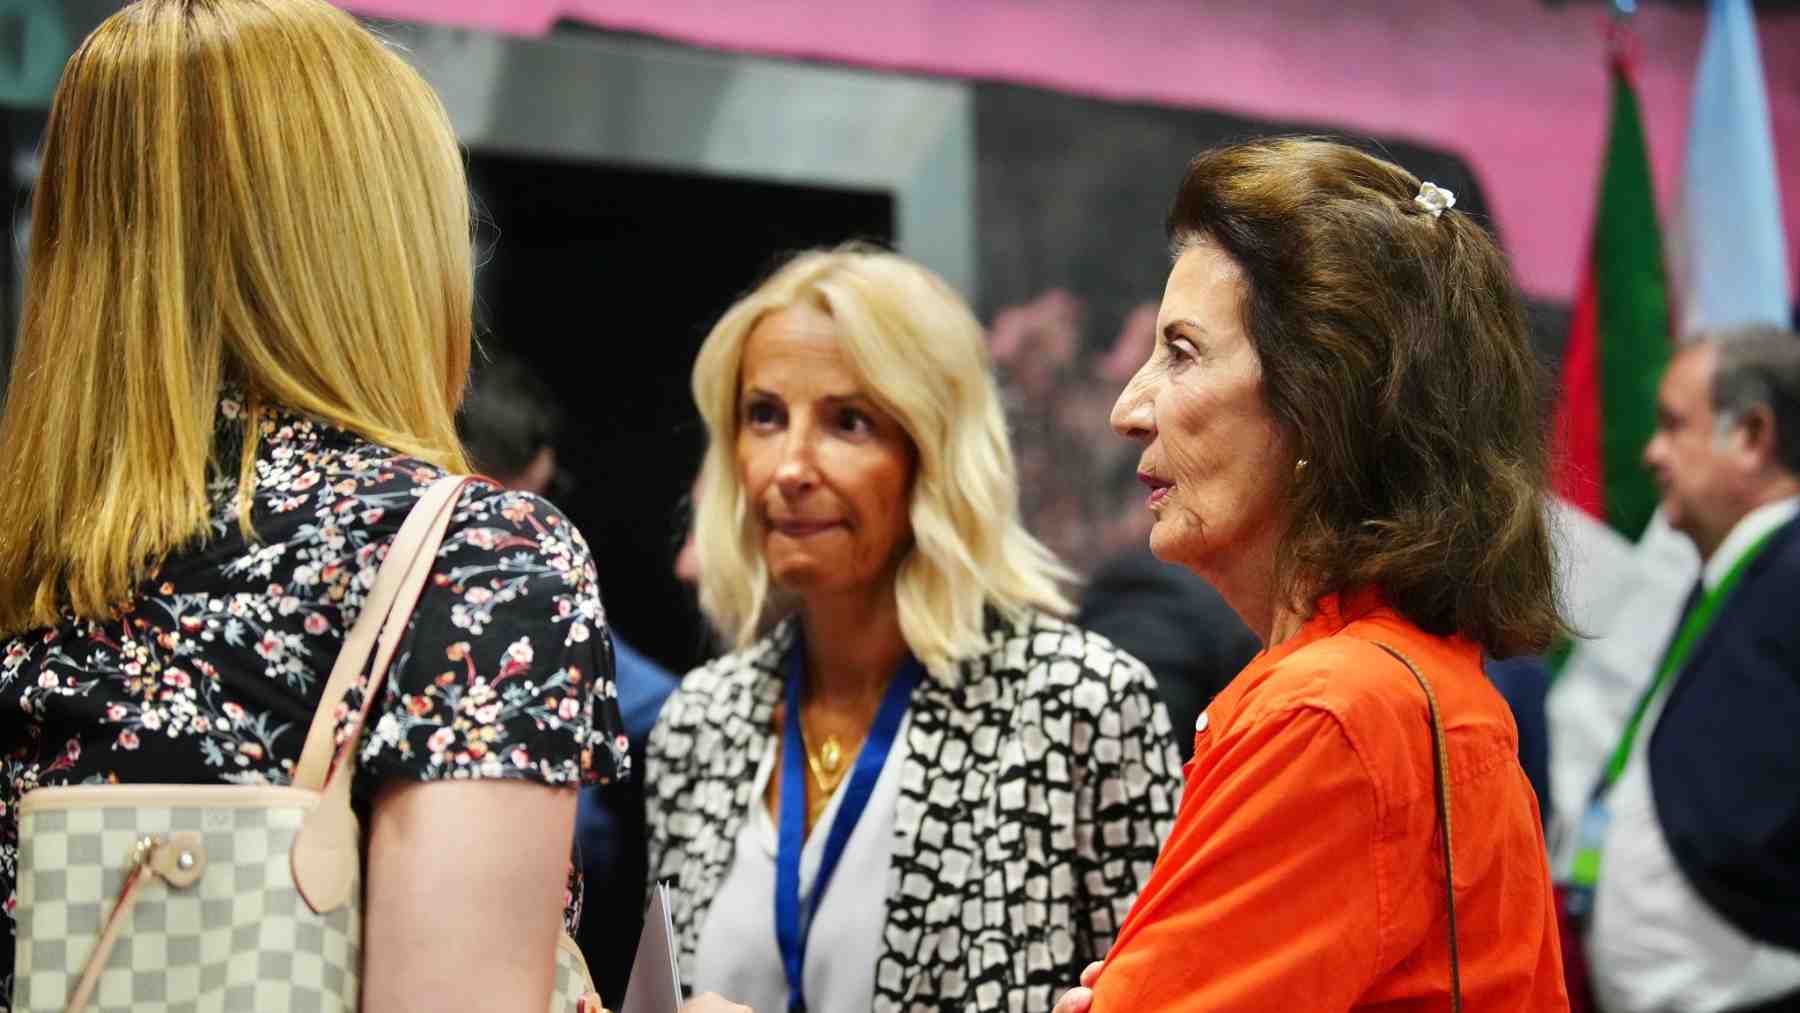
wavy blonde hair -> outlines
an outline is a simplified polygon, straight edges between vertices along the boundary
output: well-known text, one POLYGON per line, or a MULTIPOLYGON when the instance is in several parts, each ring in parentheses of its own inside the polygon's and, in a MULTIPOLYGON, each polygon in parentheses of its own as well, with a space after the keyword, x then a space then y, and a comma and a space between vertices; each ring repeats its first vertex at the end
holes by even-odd
POLYGON ((347 15, 321 0, 140 0, 108 18, 70 58, 54 96, 34 199, 24 311, 0 437, 0 630, 11 632, 56 622, 64 610, 99 619, 124 602, 162 557, 206 534, 217 397, 222 383, 240 384, 250 402, 238 471, 242 504, 247 504, 262 408, 274 403, 315 416, 387 446, 449 468, 467 469, 452 420, 469 368, 473 284, 468 197, 459 148, 441 103, 419 74, 347 15))
POLYGON ((872 399, 904 428, 918 454, 909 510, 912 537, 898 568, 896 595, 902 632, 913 655, 936 672, 985 647, 984 610, 990 607, 1014 618, 1029 607, 1064 615, 1072 608, 1058 585, 1073 575, 1021 525, 1014 459, 980 324, 957 293, 933 272, 896 254, 856 245, 800 253, 728 310, 707 336, 693 370, 692 389, 710 439, 697 490, 694 544, 700 560, 700 606, 724 639, 742 649, 793 607, 774 591, 759 545, 754 517, 735 465, 741 365, 747 335, 766 314, 796 305, 816 306, 834 320, 839 342, 872 399))

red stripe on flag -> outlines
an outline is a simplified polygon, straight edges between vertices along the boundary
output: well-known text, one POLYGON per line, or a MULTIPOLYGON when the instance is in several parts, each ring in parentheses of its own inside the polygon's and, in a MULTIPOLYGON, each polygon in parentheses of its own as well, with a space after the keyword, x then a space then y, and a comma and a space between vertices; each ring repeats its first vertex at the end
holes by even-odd
POLYGON ((1555 491, 1560 497, 1603 522, 1607 519, 1604 496, 1605 474, 1601 426, 1602 418, 1595 277, 1591 261, 1582 279, 1562 363, 1562 383, 1555 415, 1556 456, 1553 475, 1555 491))

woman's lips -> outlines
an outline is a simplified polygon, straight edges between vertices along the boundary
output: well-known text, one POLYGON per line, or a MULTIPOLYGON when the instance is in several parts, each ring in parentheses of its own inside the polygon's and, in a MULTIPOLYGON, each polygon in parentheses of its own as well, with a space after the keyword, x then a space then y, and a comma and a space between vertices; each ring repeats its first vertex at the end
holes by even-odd
POLYGON ((1150 490, 1147 500, 1147 506, 1153 509, 1159 505, 1161 501, 1165 499, 1175 484, 1148 473, 1139 472, 1138 477, 1150 490))
POLYGON ((771 520, 770 527, 777 532, 791 538, 806 538, 840 526, 840 522, 832 521, 771 520))

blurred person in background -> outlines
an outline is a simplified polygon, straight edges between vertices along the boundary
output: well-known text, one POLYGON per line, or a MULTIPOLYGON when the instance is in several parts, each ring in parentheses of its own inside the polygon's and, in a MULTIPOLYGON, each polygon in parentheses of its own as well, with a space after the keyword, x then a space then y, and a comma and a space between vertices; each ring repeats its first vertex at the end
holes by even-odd
POLYGON ((1661 508, 1673 528, 1691 538, 1703 561, 1702 574, 1657 670, 1624 729, 1607 768, 1598 774, 1586 815, 1572 835, 1572 867, 1565 873, 1577 911, 1592 901, 1585 946, 1595 998, 1607 1013, 1742 1013, 1800 1009, 1800 686, 1800 520, 1800 336, 1776 327, 1702 335, 1676 352, 1659 386, 1656 430, 1643 455, 1661 491, 1661 508))
POLYGON ((561 408, 552 390, 519 359, 503 353, 474 371, 457 419, 458 431, 472 465, 504 487, 548 496, 560 478, 555 445, 561 426, 561 408))
POLYGON ((1483 228, 1452 208, 1451 195, 1353 147, 1325 141, 1283 138, 1212 150, 1191 163, 1168 220, 1176 256, 1161 306, 1154 349, 1118 399, 1111 421, 1120 434, 1141 444, 1154 553, 1205 576, 1267 647, 1201 715, 1177 824, 1113 949, 1058 1006, 1058 1010, 1445 1010, 1547 1010, 1566 1009, 1555 913, 1538 810, 1519 761, 1514 719, 1481 670, 1482 658, 1540 650, 1564 628, 1556 606, 1535 361, 1507 263, 1483 228))
MULTIPOLYGON (((600 993, 611 1006, 621 1002, 642 927, 643 893, 646 872, 642 752, 651 727, 676 682, 674 676, 616 635, 612 639, 618 705, 633 762, 631 775, 581 791, 575 835, 586 886, 585 912, 576 935, 600 993)), ((508 488, 541 495, 549 492, 558 476, 554 443, 560 429, 561 409, 552 391, 518 359, 508 356, 495 359, 476 372, 458 418, 458 428, 474 468, 508 488)))
POLYGON ((1020 525, 1015 468, 979 325, 961 298, 933 273, 894 254, 854 247, 798 255, 726 313, 706 339, 694 368, 693 389, 709 435, 695 524, 702 608, 734 652, 685 676, 652 732, 648 755, 651 879, 672 879, 681 968, 689 984, 742 996, 761 1008, 1043 1010, 1072 974, 1107 950, 1151 863, 1177 801, 1177 759, 1149 671, 1105 640, 1065 621, 1064 567, 1020 525))
POLYGON ((1168 710, 1183 763, 1192 757, 1194 727, 1208 704, 1261 649, 1260 642, 1220 594, 1191 570, 1161 560, 1144 547, 1115 556, 1101 564, 1084 586, 1076 623, 1101 635, 1140 658, 1156 675, 1159 692, 1168 710))
MULTIPOLYGON (((470 216, 461 154, 438 96, 397 54, 323 0, 141 0, 110 16, 72 55, 54 95, 33 202, 26 305, 0 432, 0 628, 7 636, 0 673, 0 895, 5 896, 0 981, 12 978, 20 794, 42 786, 103 782, 287 784, 344 635, 361 613, 375 569, 417 496, 436 478, 468 469, 453 421, 469 365, 472 301, 470 216)), ((359 749, 354 793, 367 829, 360 986, 363 1009, 545 1010, 550 1002, 555 941, 580 904, 569 862, 578 784, 624 774, 596 570, 580 534, 543 499, 472 482, 463 491, 437 559, 359 749)))

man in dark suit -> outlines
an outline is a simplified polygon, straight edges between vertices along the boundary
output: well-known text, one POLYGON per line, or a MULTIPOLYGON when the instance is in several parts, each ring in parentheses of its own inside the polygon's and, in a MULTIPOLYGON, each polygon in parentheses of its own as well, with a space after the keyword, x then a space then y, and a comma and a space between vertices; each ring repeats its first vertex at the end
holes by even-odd
POLYGON ((1777 328, 1759 328, 1715 335, 1683 346, 1672 361, 1659 389, 1657 430, 1643 457, 1657 479, 1667 520, 1695 543, 1703 562, 1703 577, 1596 790, 1580 835, 1591 860, 1583 874, 1579 847, 1573 874, 1591 883, 1593 907, 1586 948, 1599 1005, 1609 1013, 1644 1010, 1733 1011, 1800 1009, 1800 519, 1800 337, 1777 328))

